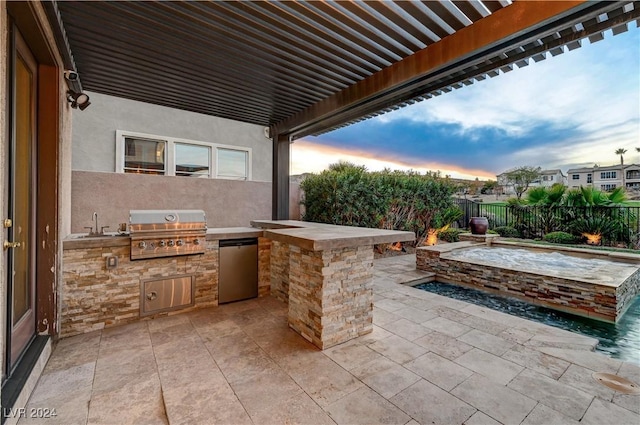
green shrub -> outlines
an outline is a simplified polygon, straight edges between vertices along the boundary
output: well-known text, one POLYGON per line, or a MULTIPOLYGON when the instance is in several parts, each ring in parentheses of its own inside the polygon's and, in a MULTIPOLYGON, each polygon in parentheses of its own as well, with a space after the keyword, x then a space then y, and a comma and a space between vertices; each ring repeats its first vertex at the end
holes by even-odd
POLYGON ((486 232, 486 234, 500 234, 494 230, 488 229, 486 232))
POLYGON ((543 240, 547 242, 561 244, 573 244, 577 242, 577 238, 573 235, 565 232, 558 231, 549 233, 544 236, 543 240))
POLYGON ((459 235, 464 232, 464 230, 455 228, 449 228, 449 229, 442 231, 438 233, 438 238, 443 241, 450 242, 458 242, 459 240, 459 235))
POLYGON ((416 243, 420 246, 426 237, 429 229, 444 227, 461 216, 462 212, 454 203, 452 196, 456 187, 448 178, 441 178, 438 173, 421 174, 411 171, 406 172, 385 170, 380 172, 368 172, 365 167, 344 162, 334 164, 320 174, 311 174, 302 181, 301 186, 304 196, 302 203, 306 209, 302 220, 324 223, 364 227, 413 231, 417 238, 416 243))
POLYGON ((519 234, 518 230, 513 227, 507 226, 501 226, 493 229, 494 232, 498 234, 502 237, 513 237, 517 238, 520 237, 520 232, 519 234))

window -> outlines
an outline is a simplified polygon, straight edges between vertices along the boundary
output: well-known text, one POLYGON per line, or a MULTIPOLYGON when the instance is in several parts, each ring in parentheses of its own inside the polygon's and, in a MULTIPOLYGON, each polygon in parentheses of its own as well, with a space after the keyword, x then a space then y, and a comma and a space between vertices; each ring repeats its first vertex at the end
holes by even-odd
POLYGON ((607 171, 605 172, 601 172, 600 175, 601 175, 601 179, 616 179, 617 177, 617 172, 615 171, 607 171))
POLYGON ((217 155, 218 160, 217 167, 217 177, 221 178, 238 179, 247 180, 248 170, 248 152, 241 150, 223 148, 217 148, 217 155))
POLYGON ((572 177, 573 180, 578 180, 580 179, 580 175, 578 174, 573 174, 572 177))
POLYGON ((553 181, 553 176, 543 176, 543 181, 553 181))
POLYGON ((175 175, 180 176, 202 177, 207 178, 211 176, 210 171, 210 166, 211 148, 207 146, 184 144, 186 143, 175 143, 175 175))
POLYGON ((588 174, 587 175, 587 181, 588 185, 590 183, 592 183, 592 174, 590 173, 588 174))
POLYGON ((218 178, 242 180, 251 180, 251 149, 247 148, 203 142, 128 132, 117 130, 116 135, 116 172, 177 176, 197 178, 218 178))
POLYGON ((602 184, 601 186, 601 190, 606 191, 610 191, 616 188, 616 184, 602 184))
POLYGON ((162 175, 166 174, 166 141, 158 140, 152 140, 129 137, 124 137, 125 148, 124 159, 124 173, 158 174, 162 175))

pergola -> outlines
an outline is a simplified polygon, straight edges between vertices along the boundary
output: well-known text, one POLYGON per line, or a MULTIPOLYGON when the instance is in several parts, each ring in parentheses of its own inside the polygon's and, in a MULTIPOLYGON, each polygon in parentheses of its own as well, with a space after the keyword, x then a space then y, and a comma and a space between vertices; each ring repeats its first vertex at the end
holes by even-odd
POLYGON ((72 83, 74 91, 87 90, 266 126, 273 141, 273 219, 288 218, 290 142, 305 135, 316 135, 450 91, 499 74, 580 47, 583 40, 599 41, 608 28, 615 34, 626 31, 631 20, 640 25, 640 1, 514 1, 447 0, 443 1, 206 1, 190 2, 146 1, 55 2, 46 4, 50 20, 59 23, 56 36, 69 47, 64 66, 78 71, 80 79, 72 83))

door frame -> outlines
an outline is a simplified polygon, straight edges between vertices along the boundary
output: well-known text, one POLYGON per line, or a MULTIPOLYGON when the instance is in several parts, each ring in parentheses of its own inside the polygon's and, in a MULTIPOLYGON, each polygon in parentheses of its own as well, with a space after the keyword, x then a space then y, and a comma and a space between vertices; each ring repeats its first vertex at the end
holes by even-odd
MULTIPOLYGON (((61 273, 61 245, 58 241, 59 237, 60 216, 59 212, 60 150, 62 139, 64 92, 62 77, 64 66, 55 41, 47 31, 49 27, 41 4, 37 2, 6 2, 6 7, 8 14, 7 26, 9 34, 9 41, 13 39, 12 33, 17 30, 21 33, 27 45, 33 54, 38 65, 39 84, 37 90, 37 119, 36 123, 37 141, 34 155, 37 159, 37 180, 33 184, 36 194, 35 243, 36 305, 36 334, 56 337, 58 332, 58 277, 61 273)), ((5 122, 10 123, 12 98, 8 98, 5 107, 5 122)), ((0 82, 9 88, 13 73, 7 72, 5 81, 0 82)), ((3 350, 3 365, 5 374, 8 363, 7 351, 3 350)), ((7 47, 8 60, 12 59, 13 43, 7 47)), ((6 341, 10 328, 6 326, 1 337, 6 341)), ((4 136, 9 137, 9 125, 4 136)), ((8 298, 1 300, 7 306, 8 298)), ((7 71, 14 65, 9 62, 7 71)), ((5 200, 8 188, 5 184, 5 200)), ((7 373, 3 378, 11 379, 7 373)), ((3 318, 6 324, 8 315, 3 318)), ((5 307, 5 314, 10 310, 5 307)))

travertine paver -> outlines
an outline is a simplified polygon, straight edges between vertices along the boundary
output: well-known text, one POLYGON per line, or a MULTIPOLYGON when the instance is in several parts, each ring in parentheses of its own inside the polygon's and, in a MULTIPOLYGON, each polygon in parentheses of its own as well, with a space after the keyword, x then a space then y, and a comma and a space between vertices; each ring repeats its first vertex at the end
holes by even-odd
POLYGON ((287 327, 287 305, 272 296, 125 325, 65 339, 57 344, 27 407, 32 408, 55 408, 59 416, 48 420, 22 419, 19 424, 230 424, 349 424, 366 423, 495 425, 500 424, 543 425, 599 424, 639 425, 640 397, 616 393, 596 383, 591 376, 594 371, 615 373, 639 383, 640 367, 591 352, 592 339, 392 282, 399 275, 409 275, 416 256, 402 256, 375 261, 373 332, 322 352, 287 327), (411 341, 423 328, 427 333, 411 341))
POLYGON ((481 411, 477 411, 472 417, 465 421, 464 425, 501 425, 499 422, 488 416, 481 411))
POLYGON ((593 425, 613 424, 620 425, 637 425, 639 422, 639 418, 637 414, 611 403, 595 398, 581 421, 582 424, 593 425))
POLYGON ((356 391, 329 405, 327 409, 333 420, 339 424, 368 425, 373 423, 382 424, 405 424, 411 419, 408 415, 384 398, 370 388, 364 387, 356 391))
POLYGON ((452 337, 436 332, 432 332, 426 336, 418 339, 413 342, 417 344, 452 361, 473 348, 472 346, 452 337))
POLYGON ((476 412, 475 408, 425 380, 420 380, 415 384, 393 397, 391 401, 405 412, 422 424, 459 424, 463 423, 476 412))
POLYGON ((475 348, 455 359, 458 364, 481 374, 495 382, 505 385, 508 383, 524 369, 524 367, 481 350, 475 348))
POLYGON ((381 326, 385 329, 409 341, 413 341, 426 335, 434 331, 411 321, 403 318, 404 319, 397 320, 381 326))
POLYGON ((430 352, 406 364, 405 367, 411 370, 427 380, 448 391, 454 388, 473 374, 472 371, 456 364, 434 353, 430 352))
POLYGON ((516 345, 502 355, 503 358, 515 363, 556 379, 558 379, 566 370, 570 364, 569 362, 522 345, 516 345))
POLYGON ((577 421, 581 419, 594 397, 580 390, 533 371, 525 370, 508 383, 508 388, 514 389, 522 394, 558 411, 562 411, 563 414, 577 421))
POLYGON ((533 409, 538 402, 502 385, 496 383, 481 375, 475 374, 452 390, 452 394, 502 423, 506 425, 521 423, 524 419, 533 409))
POLYGON ((390 367, 371 374, 361 379, 364 383, 384 397, 389 398, 395 395, 420 380, 420 376, 403 367, 395 363, 390 367))
POLYGON ((522 425, 578 425, 579 423, 557 411, 554 410, 542 404, 538 404, 522 423, 522 425))
POLYGON ((459 340, 467 343, 490 353, 498 356, 502 355, 515 345, 515 343, 485 332, 475 329, 474 329, 460 336, 459 340))

